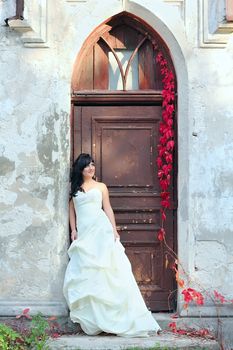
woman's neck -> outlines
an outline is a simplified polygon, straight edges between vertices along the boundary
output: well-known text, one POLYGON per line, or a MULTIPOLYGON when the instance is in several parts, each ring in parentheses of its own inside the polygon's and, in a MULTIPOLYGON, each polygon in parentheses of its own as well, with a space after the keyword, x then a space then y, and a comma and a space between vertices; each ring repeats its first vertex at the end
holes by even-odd
POLYGON ((96 181, 91 178, 84 178, 83 180, 83 184, 89 185, 90 184, 95 182, 96 181))

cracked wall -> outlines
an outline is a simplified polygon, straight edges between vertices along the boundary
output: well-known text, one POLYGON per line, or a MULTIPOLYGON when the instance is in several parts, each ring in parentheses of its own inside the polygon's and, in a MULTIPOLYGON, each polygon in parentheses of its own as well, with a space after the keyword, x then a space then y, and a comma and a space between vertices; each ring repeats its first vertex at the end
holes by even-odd
MULTIPOLYGON (((93 29, 112 15, 122 10, 122 0, 94 1, 89 0, 85 3, 58 2, 55 8, 48 3, 48 48, 24 48, 20 34, 8 27, 0 26, 0 115, 1 119, 0 132, 0 240, 0 280, 5 282, 0 285, 0 315, 14 314, 29 305, 34 312, 41 310, 48 314, 66 314, 66 306, 62 294, 63 277, 67 262, 68 230, 68 200, 70 109, 70 88, 73 65, 83 42, 93 29)), ((207 289, 216 289, 233 299, 233 257, 232 253, 233 237, 233 197, 232 183, 233 161, 233 123, 232 101, 233 71, 233 39, 225 49, 203 49, 198 46, 197 27, 197 6, 191 1, 178 5, 160 0, 155 8, 154 1, 129 1, 129 10, 141 17, 159 32, 169 47, 173 58, 178 80, 178 202, 178 241, 179 257, 193 281, 201 282, 207 289), (183 76, 186 68, 188 80, 183 76), (180 59, 182 54, 184 66, 180 59)), ((0 1, 1 21, 13 14, 13 1, 0 1)))

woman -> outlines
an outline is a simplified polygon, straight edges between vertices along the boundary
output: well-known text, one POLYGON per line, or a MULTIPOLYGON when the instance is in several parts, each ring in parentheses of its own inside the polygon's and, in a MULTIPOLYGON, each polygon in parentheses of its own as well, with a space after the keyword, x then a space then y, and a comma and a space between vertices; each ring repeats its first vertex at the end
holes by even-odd
POLYGON ((68 251, 70 259, 66 272, 63 291, 69 307, 71 320, 80 324, 84 332, 90 335, 95 335, 104 332, 111 333, 121 336, 148 336, 148 331, 159 331, 160 327, 147 309, 131 270, 131 265, 125 253, 118 234, 112 208, 110 204, 108 190, 105 184, 94 180, 95 166, 92 158, 89 154, 81 153, 74 163, 71 178, 70 222, 72 243, 68 251))

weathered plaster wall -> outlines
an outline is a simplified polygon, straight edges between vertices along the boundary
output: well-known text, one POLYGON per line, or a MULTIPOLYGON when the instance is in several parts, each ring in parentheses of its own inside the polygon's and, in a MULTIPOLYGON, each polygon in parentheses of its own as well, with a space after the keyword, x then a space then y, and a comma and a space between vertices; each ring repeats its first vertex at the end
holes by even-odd
MULTIPOLYGON (((193 278, 209 289, 220 291, 231 300, 233 296, 233 213, 232 209, 233 189, 232 185, 233 165, 232 153, 233 149, 233 114, 232 107, 233 83, 233 47, 229 45, 226 49, 210 50, 194 50, 190 63, 190 99, 192 111, 190 115, 191 128, 194 133, 191 137, 190 178, 189 177, 190 198, 189 211, 190 209, 189 231, 193 238, 193 256, 191 268, 193 278)), ((221 311, 226 314, 232 313, 232 306, 221 311)))
MULTIPOLYGON (((10 314, 22 309, 22 305, 30 305, 36 312, 39 308, 46 313, 65 313, 66 309, 62 299, 61 284, 67 258, 66 254, 68 222, 67 212, 68 190, 69 155, 69 119, 70 103, 69 98, 70 78, 63 68, 58 56, 57 47, 53 47, 49 49, 31 49, 23 47, 20 34, 7 27, 1 27, 1 52, 0 59, 1 93, 0 97, 1 133, 0 157, 1 197, 0 203, 1 215, 1 236, 0 255, 1 259, 0 278, 0 314, 10 314)), ((1 23, 3 19, 14 14, 14 7, 7 2, 2 2, 1 23)), ((70 64, 69 71, 73 70, 70 64)))
MULTIPOLYGON (((0 160, 0 207, 1 213, 0 280, 5 282, 0 285, 0 314, 13 314, 19 312, 23 306, 30 306, 35 312, 39 310, 48 314, 66 314, 66 307, 62 294, 62 282, 67 261, 68 221, 69 125, 70 101, 70 85, 73 64, 83 42, 93 29, 108 18, 124 9, 139 16, 157 30, 169 46, 176 70, 178 82, 178 140, 179 154, 178 193, 179 197, 178 220, 178 242, 180 259, 190 276, 208 288, 217 289, 233 299, 232 215, 232 182, 233 162, 231 158, 233 147, 232 103, 233 69, 233 40, 224 48, 199 48, 198 27, 198 4, 192 1, 138 0, 132 1, 110 0, 78 2, 59 0, 55 6, 48 2, 47 15, 47 48, 31 48, 23 46, 22 35, 8 27, 0 26, 0 105, 1 129, 0 160)), ((0 21, 14 14, 14 1, 0 1, 0 21)), ((29 23, 31 15, 30 8, 26 12, 29 23)), ((213 312, 207 308, 206 314, 213 312)))

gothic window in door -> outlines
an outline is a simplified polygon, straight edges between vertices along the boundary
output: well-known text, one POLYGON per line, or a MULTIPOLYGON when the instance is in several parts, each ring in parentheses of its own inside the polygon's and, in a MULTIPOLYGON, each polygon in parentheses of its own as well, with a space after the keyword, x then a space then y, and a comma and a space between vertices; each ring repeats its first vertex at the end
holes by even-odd
POLYGON ((123 91, 134 90, 162 90, 162 85, 160 71, 155 59, 155 48, 159 46, 160 50, 164 45, 158 36, 157 40, 152 39, 150 32, 146 30, 133 18, 129 16, 115 17, 98 31, 90 36, 89 40, 84 44, 85 48, 78 58, 78 64, 73 74, 73 91, 88 90, 119 90, 123 91))

